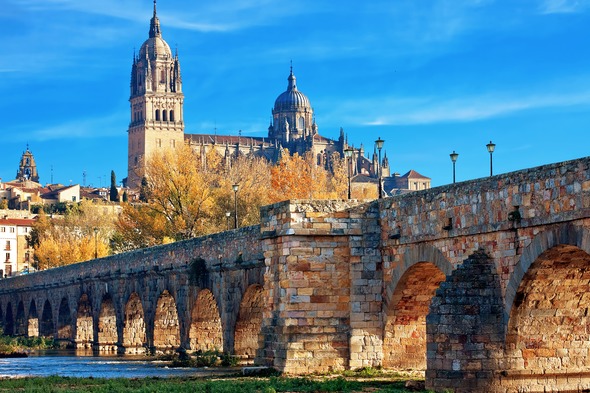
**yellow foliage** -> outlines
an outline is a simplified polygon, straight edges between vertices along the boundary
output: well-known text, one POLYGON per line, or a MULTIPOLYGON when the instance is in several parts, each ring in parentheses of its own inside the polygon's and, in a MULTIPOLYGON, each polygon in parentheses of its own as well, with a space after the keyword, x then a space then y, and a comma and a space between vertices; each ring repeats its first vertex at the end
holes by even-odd
POLYGON ((236 206, 239 227, 260 223, 259 207, 275 202, 288 199, 339 199, 347 196, 347 173, 338 154, 332 157, 332 171, 319 167, 310 153, 303 157, 296 154, 292 156, 286 150, 278 164, 273 165, 263 158, 240 155, 228 161, 212 149, 202 155, 187 144, 176 149, 160 151, 148 158, 146 168, 146 185, 144 190, 149 199, 144 204, 124 204, 122 213, 117 223, 117 232, 114 238, 118 251, 162 244, 170 239, 179 240, 234 228, 236 206), (234 192, 233 185, 238 185, 238 191, 234 192))
POLYGON ((39 269, 61 266, 93 259, 96 252, 99 258, 110 254, 109 241, 112 233, 115 216, 108 208, 106 213, 98 209, 89 201, 83 201, 78 204, 70 206, 66 214, 52 218, 42 214, 34 225, 30 236, 34 252, 34 257, 39 269))

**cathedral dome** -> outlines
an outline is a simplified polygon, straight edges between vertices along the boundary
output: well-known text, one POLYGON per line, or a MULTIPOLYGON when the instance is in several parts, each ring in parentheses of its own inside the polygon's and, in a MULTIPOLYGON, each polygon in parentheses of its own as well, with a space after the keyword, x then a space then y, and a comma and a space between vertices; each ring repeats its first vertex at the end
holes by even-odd
POLYGON ((140 59, 146 58, 152 59, 157 57, 161 57, 170 58, 172 54, 171 50, 168 44, 163 40, 161 36, 148 38, 142 45, 140 49, 139 56, 140 59))
POLYGON ((306 95, 299 91, 298 90, 296 84, 296 79, 291 69, 290 74, 288 78, 288 87, 286 91, 279 95, 275 101, 274 109, 275 111, 290 110, 306 108, 312 109, 309 100, 306 95))

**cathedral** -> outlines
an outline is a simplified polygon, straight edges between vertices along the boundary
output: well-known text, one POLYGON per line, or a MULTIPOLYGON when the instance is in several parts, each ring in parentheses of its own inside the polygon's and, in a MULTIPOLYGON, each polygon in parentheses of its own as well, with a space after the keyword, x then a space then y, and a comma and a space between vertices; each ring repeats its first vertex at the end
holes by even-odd
MULTIPOLYGON (((307 96, 299 90, 292 66, 287 79, 287 89, 276 98, 272 112, 272 117, 267 137, 251 137, 208 134, 184 134, 182 79, 178 54, 173 52, 163 38, 154 0, 153 15, 150 22, 149 36, 133 59, 130 89, 130 102, 131 116, 128 132, 128 176, 125 184, 131 188, 138 188, 144 175, 146 160, 152 152, 162 148, 173 148, 182 143, 187 143, 200 153, 203 159, 209 151, 214 150, 228 161, 240 155, 264 157, 275 163, 286 150, 291 154, 297 153, 301 155, 311 152, 318 165, 330 168, 330 162, 335 152, 342 158, 347 151, 352 159, 351 176, 375 182, 380 167, 385 182, 394 188, 395 176, 391 176, 388 160, 385 154, 380 164, 374 149, 372 159, 366 158, 364 147, 356 148, 349 145, 342 129, 337 140, 326 138, 319 134, 312 107, 307 96)), ((430 188, 430 179, 423 177, 420 184, 425 188, 430 188), (428 179, 428 187, 423 179, 428 179)))

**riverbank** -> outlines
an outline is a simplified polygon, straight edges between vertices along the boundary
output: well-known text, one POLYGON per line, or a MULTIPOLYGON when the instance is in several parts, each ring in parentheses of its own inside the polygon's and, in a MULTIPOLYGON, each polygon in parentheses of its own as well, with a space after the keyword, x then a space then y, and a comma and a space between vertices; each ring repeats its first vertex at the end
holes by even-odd
POLYGON ((183 392, 232 393, 236 392, 245 393, 308 392, 388 393, 424 392, 424 390, 409 389, 405 388, 407 379, 399 376, 372 378, 350 377, 341 375, 304 378, 278 377, 241 377, 235 376, 208 378, 150 378, 128 379, 79 378, 59 377, 7 379, 0 380, 0 392, 4 391, 37 392, 41 391, 55 393, 76 392, 122 392, 126 393, 155 392, 179 393, 183 392))
POLYGON ((50 339, 42 337, 34 337, 30 338, 22 337, 15 337, 0 335, 0 358, 15 358, 26 357, 32 350, 43 350, 57 348, 57 346, 53 339, 50 339))

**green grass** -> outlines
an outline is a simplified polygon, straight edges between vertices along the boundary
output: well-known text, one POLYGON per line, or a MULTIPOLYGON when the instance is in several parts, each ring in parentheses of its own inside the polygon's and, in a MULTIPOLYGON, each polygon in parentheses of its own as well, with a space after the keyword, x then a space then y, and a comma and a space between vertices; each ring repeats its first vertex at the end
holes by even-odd
POLYGON ((106 392, 158 393, 162 392, 177 393, 183 392, 190 393, 236 393, 313 392, 360 392, 383 393, 408 392, 404 388, 405 381, 395 380, 369 380, 360 381, 342 377, 302 378, 273 377, 267 378, 220 378, 212 379, 202 378, 198 379, 180 378, 104 379, 55 377, 0 380, 0 392, 106 392))

